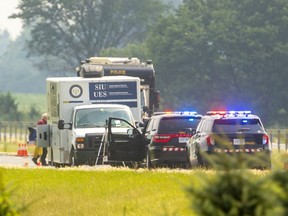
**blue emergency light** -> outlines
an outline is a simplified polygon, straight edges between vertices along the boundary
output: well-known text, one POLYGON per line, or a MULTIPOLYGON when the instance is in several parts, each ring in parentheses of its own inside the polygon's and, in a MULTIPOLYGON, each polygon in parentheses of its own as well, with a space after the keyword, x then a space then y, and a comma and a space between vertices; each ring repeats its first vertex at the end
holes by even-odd
POLYGON ((238 115, 236 116, 241 115, 247 115, 251 114, 251 111, 209 111, 205 114, 210 115, 236 115, 234 116, 238 115))

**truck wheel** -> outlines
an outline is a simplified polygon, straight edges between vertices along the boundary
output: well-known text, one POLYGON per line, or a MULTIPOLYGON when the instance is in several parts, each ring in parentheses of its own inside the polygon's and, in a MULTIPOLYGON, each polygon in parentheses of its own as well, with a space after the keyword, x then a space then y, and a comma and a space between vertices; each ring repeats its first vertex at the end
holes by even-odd
POLYGON ((74 150, 73 148, 70 152, 70 158, 69 162, 70 160, 70 164, 73 168, 73 166, 77 166, 78 164, 77 163, 77 159, 76 159, 74 150))
POLYGON ((50 166, 54 166, 54 162, 53 153, 53 149, 51 148, 50 152, 51 150, 51 161, 49 162, 50 166))

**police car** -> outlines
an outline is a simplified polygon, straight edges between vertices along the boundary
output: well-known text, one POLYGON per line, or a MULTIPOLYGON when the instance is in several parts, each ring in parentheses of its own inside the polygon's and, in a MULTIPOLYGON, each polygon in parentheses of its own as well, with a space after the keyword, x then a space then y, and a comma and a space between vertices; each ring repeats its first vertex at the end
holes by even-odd
POLYGON ((146 154, 145 163, 147 168, 151 168, 163 166, 168 167, 182 167, 188 165, 187 151, 186 144, 196 130, 196 128, 202 117, 195 112, 164 112, 160 113, 156 113, 148 121, 143 133, 145 138, 146 146, 146 154))
POLYGON ((256 156, 261 154, 261 160, 253 160, 253 163, 247 163, 250 168, 264 168, 268 169, 271 168, 271 143, 268 135, 260 119, 257 115, 253 115, 250 111, 209 111, 204 115, 199 124, 194 135, 187 143, 189 161, 191 166, 202 166, 213 165, 208 163, 207 157, 211 154, 227 154, 231 155, 240 154, 245 154, 245 156, 256 158, 256 156))

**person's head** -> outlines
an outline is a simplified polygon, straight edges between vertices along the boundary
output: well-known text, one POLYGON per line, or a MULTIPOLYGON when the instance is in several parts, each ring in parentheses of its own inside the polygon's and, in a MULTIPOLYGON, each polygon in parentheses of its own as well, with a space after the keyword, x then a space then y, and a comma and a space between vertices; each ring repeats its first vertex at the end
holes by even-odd
POLYGON ((47 113, 43 113, 42 115, 42 119, 46 121, 47 121, 48 116, 47 113))

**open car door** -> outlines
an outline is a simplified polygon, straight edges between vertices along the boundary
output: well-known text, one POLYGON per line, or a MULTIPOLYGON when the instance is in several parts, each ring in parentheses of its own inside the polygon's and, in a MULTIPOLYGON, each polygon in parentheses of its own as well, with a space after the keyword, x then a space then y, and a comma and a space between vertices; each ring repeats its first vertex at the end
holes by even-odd
POLYGON ((139 162, 143 160, 145 155, 145 146, 143 136, 138 129, 125 120, 120 118, 109 118, 108 125, 108 134, 107 138, 108 140, 107 144, 108 162, 135 162, 139 162))

